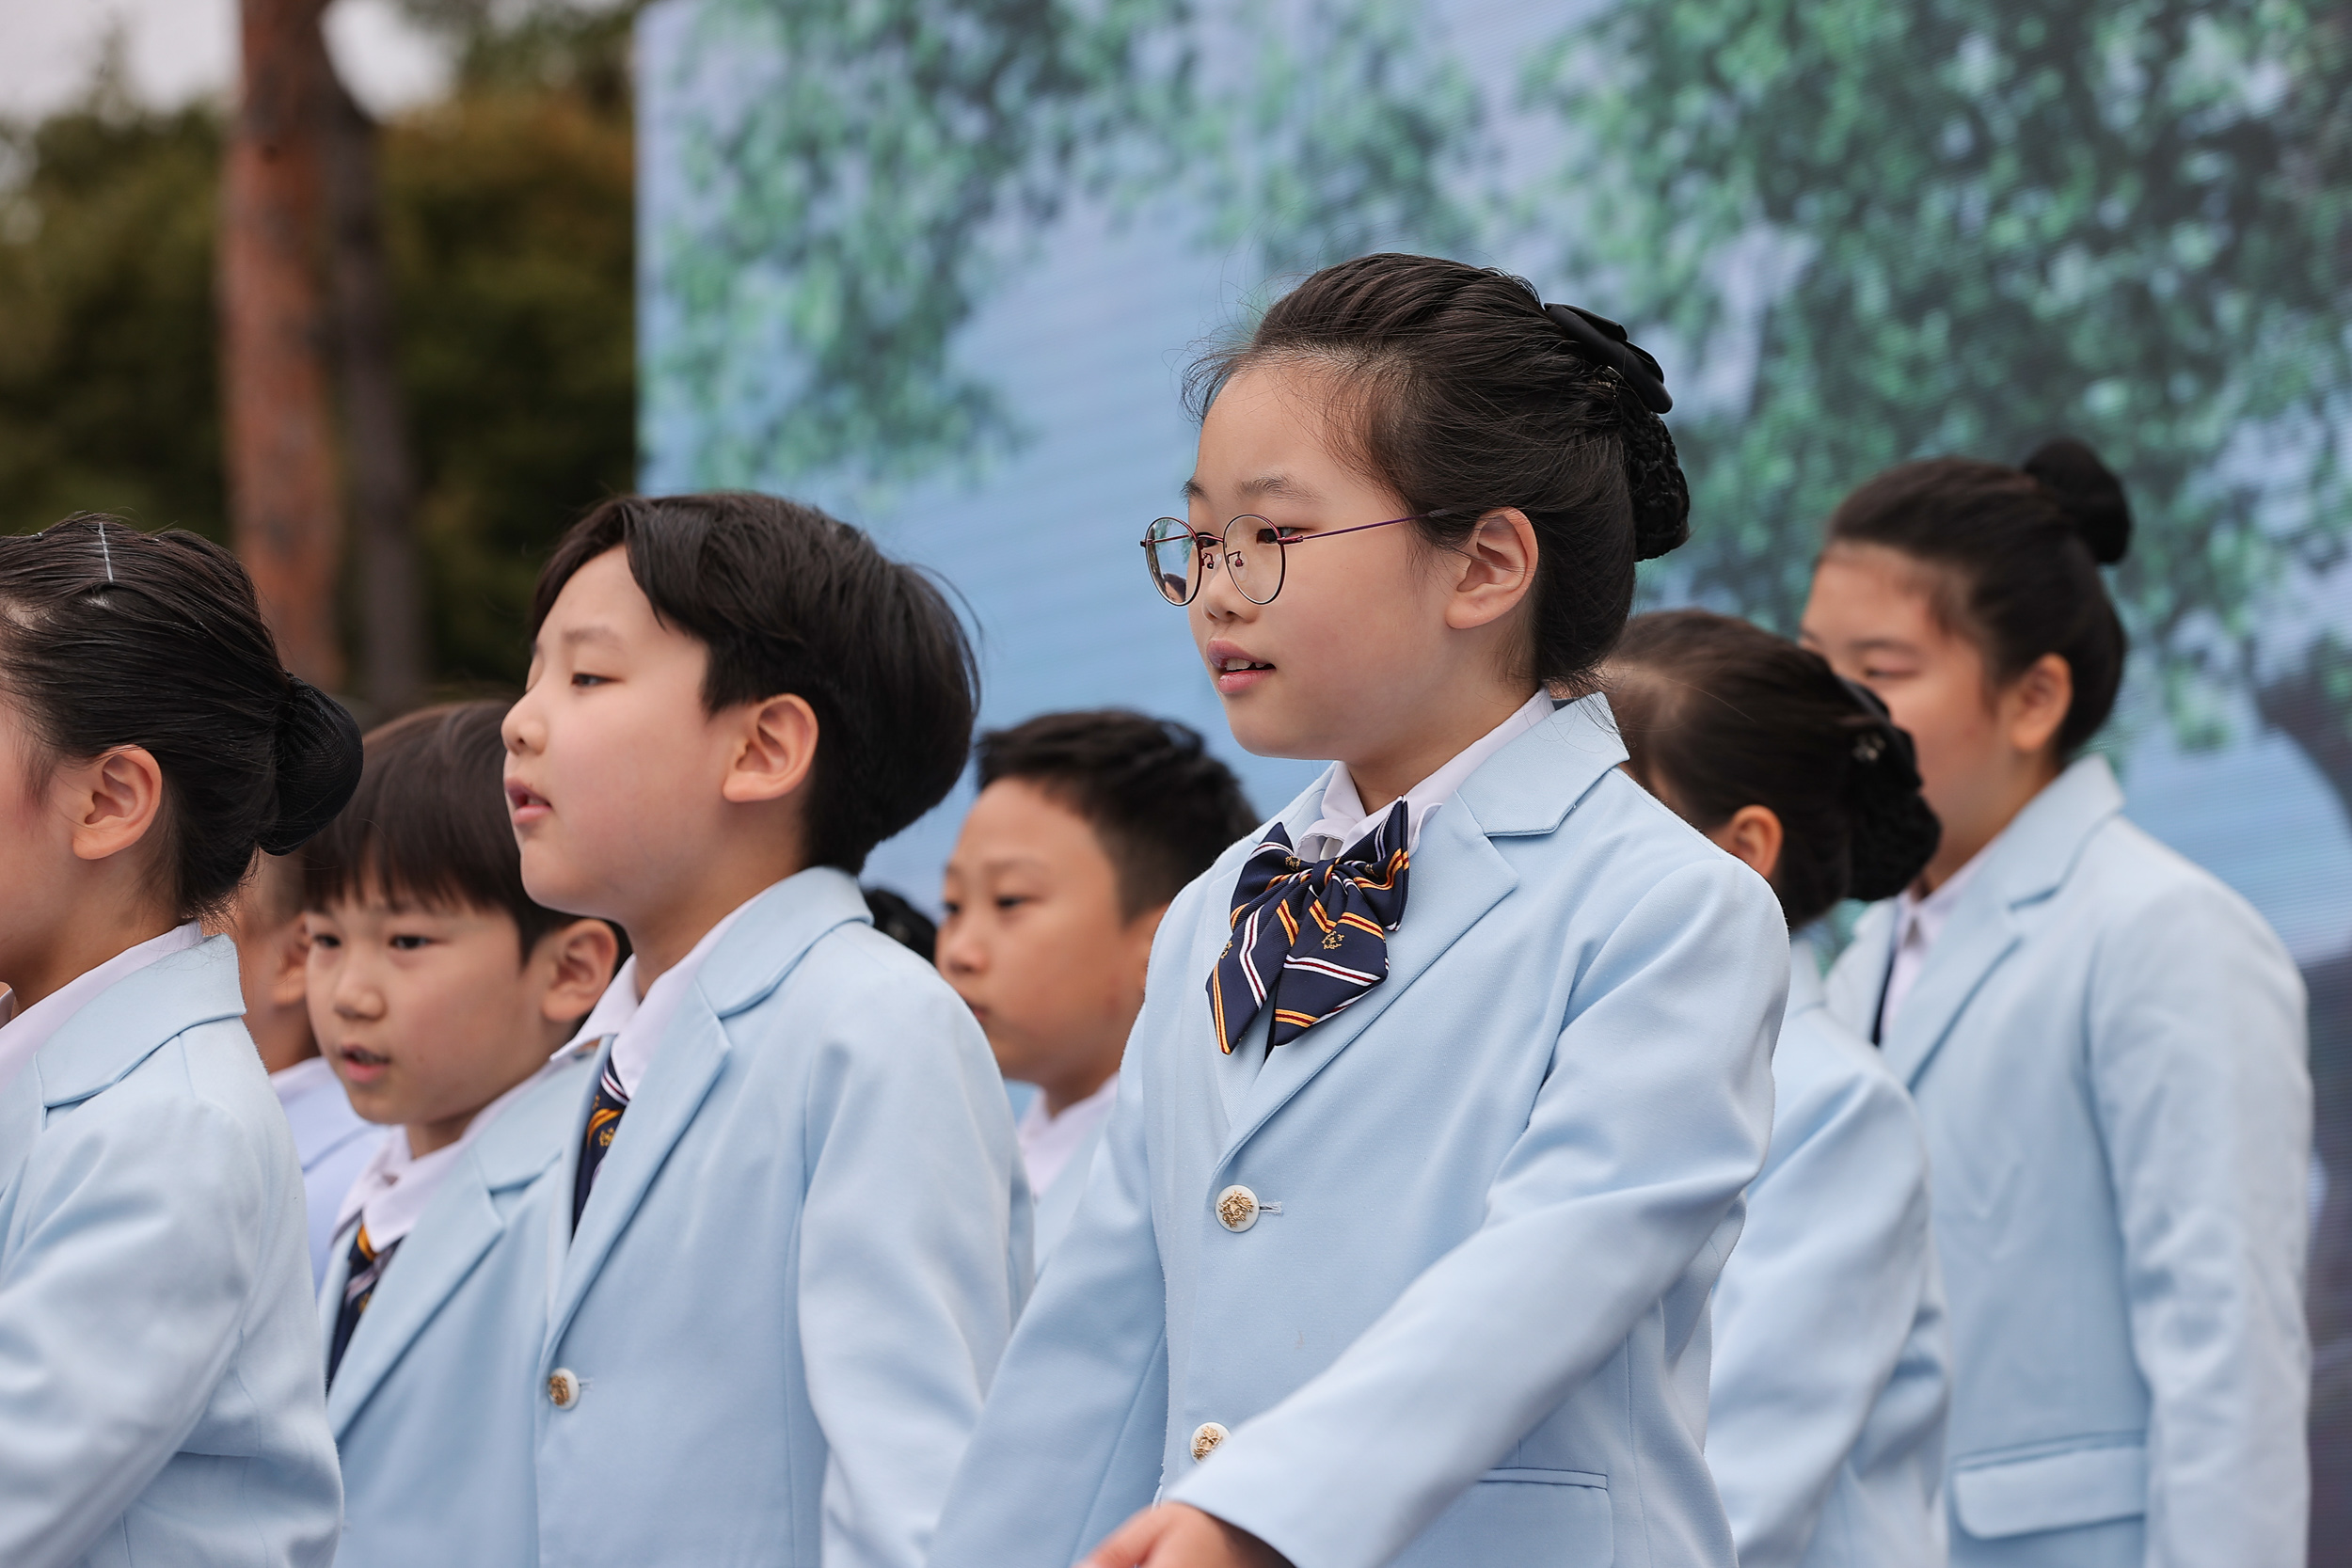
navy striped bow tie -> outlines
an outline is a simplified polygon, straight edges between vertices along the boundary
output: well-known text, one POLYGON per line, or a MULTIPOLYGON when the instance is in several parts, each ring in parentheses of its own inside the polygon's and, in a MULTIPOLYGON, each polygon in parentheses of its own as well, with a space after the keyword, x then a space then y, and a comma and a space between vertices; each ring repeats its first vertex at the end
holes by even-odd
POLYGON ((1221 1052, 1229 1053, 1263 1006, 1273 1005, 1268 1049, 1296 1038, 1313 1024, 1341 1011, 1388 976, 1387 937, 1401 922, 1406 900, 1408 809, 1401 800, 1374 832, 1333 859, 1307 863, 1296 856, 1286 830, 1279 822, 1246 862, 1237 879, 1231 919, 1233 933, 1207 983, 1212 1015, 1221 1052))

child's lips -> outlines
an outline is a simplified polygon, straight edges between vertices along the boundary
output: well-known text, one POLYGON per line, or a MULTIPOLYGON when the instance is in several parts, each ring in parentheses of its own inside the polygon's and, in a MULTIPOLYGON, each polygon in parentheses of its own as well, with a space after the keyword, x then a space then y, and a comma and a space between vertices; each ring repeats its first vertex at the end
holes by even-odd
POLYGON ((518 827, 537 822, 551 815, 551 807, 545 798, 522 784, 509 782, 505 786, 511 820, 518 827))
POLYGON ((1204 652, 1213 673, 1214 684, 1221 695, 1231 697, 1246 691, 1270 678, 1275 667, 1271 662, 1261 659, 1234 644, 1219 640, 1211 642, 1204 652))
POLYGON ((336 1053, 342 1074, 346 1084, 360 1085, 371 1085, 380 1080, 389 1070, 391 1063, 389 1057, 354 1045, 344 1045, 338 1048, 336 1053))

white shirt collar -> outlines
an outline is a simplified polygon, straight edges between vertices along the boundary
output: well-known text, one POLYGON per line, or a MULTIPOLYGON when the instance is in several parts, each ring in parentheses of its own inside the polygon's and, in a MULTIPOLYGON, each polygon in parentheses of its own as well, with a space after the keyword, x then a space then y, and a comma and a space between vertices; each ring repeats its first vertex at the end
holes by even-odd
POLYGON ((566 1043, 545 1066, 481 1108, 457 1140, 423 1156, 413 1156, 404 1128, 391 1128, 342 1199, 338 1212, 336 1232, 339 1243, 349 1234, 356 1221, 364 1219, 372 1247, 378 1254, 401 1241, 416 1227, 439 1187, 465 1151, 509 1106, 579 1052, 576 1044, 566 1043))
POLYGON ((84 1007, 124 977, 166 957, 196 947, 205 940, 199 924, 191 922, 135 945, 89 969, 0 1026, 0 1091, 9 1085, 44 1045, 84 1007))
MULTIPOLYGON (((1479 767, 1515 739, 1548 721, 1555 711, 1549 693, 1539 689, 1529 701, 1491 731, 1464 749, 1402 797, 1408 808, 1407 848, 1415 847, 1428 816, 1452 797, 1479 767)), ((1297 851, 1302 860, 1328 859, 1354 845, 1394 807, 1392 802, 1375 813, 1366 811, 1345 763, 1335 764, 1324 795, 1319 818, 1300 835, 1297 851)))
POLYGON ((610 1064, 625 1093, 633 1099, 675 1014, 697 980, 700 969, 732 925, 771 890, 765 888, 713 925, 679 962, 655 979, 641 999, 637 983, 637 958, 634 954, 624 963, 572 1041, 574 1046, 584 1046, 616 1034, 610 1064))
POLYGON ((1048 1116, 1042 1091, 1032 1100, 1017 1130, 1026 1175, 1033 1194, 1041 1199, 1099 1125, 1111 1114, 1115 1101, 1119 1076, 1115 1073, 1092 1094, 1065 1107, 1060 1114, 1048 1116))
POLYGON ((1986 858, 1983 848, 1924 897, 1908 888, 1898 895, 1896 909, 1896 949, 1889 971, 1881 1015, 1882 1029, 1892 1024, 1899 1009, 1923 970, 1929 952, 1948 922, 1965 889, 1986 858))

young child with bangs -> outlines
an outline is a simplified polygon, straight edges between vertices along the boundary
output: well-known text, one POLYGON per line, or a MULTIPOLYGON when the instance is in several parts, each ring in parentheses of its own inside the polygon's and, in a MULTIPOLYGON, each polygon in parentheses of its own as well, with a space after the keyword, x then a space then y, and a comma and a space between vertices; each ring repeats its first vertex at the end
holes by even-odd
POLYGON ((1142 1001, 1151 942, 1171 898, 1257 823, 1236 778, 1187 726, 1120 709, 1046 714, 982 736, 976 750, 979 790, 945 872, 938 964, 983 1027, 1006 1078, 1038 1087, 1018 1126, 1025 1174, 1037 1201, 1035 1248, 1040 1269, 1069 1224, 1116 1095, 1118 1065, 1142 1001))
POLYGON ((329 1414, 346 1482, 344 1539, 338 1561, 347 1565, 519 1560, 532 1549, 528 1524, 482 1492, 503 1472, 491 1457, 528 1443, 528 1405, 491 1391, 531 1383, 530 1347, 509 1328, 511 1292, 545 1287, 546 1238, 513 1216, 559 1164, 587 1053, 557 1053, 612 979, 618 938, 602 920, 558 915, 526 894, 501 793, 503 703, 479 702, 415 712, 368 735, 364 773, 350 806, 303 851, 310 1027, 359 1115, 391 1130, 339 1204, 334 1259, 321 1291, 329 1414), (506 1535, 485 1529, 485 1515, 510 1522, 506 1535))
POLYGON ((1716 1288, 1706 1458, 1727 1510, 1740 1568, 1935 1568, 1947 1551, 1939 1506, 1951 1351, 1931 1231, 1929 1163, 1917 1112, 1875 1049, 1828 1013, 1811 928, 1843 897, 1882 898, 1906 886, 1933 855, 1941 829, 1921 797, 1911 744, 1868 689, 1841 681, 1820 657, 1743 621, 1695 610, 1637 616, 1611 655, 1606 676, 1633 778, 1774 887, 1791 932, 1789 996, 1773 1056, 1774 1115, 1767 1164, 1746 1191, 1747 1222, 1716 1288))
POLYGON ((1166 1568, 1669 1564, 1733 1568, 1734 1543, 1703 1458, 1708 1302, 1770 1132, 1770 1053, 1789 974, 1787 931, 1770 888, 1631 781, 1596 671, 1628 619, 1637 558, 1663 554, 1686 536, 1687 493, 1663 423, 1663 379, 1613 323, 1542 300, 1522 280, 1445 260, 1382 254, 1325 269, 1271 307, 1248 340, 1200 368, 1205 405, 1185 517, 1155 522, 1144 543, 1153 591, 1183 607, 1236 740, 1256 753, 1338 759, 1316 784, 1179 895, 1161 922, 1114 1109, 1077 1212, 1014 1338, 943 1518, 932 1568, 1166 1568))
POLYGON ((872 847, 941 800, 964 768, 976 700, 974 662, 961 626, 934 585, 823 513, 767 496, 723 494, 608 501, 567 533, 543 575, 534 605, 531 683, 505 721, 506 788, 526 888, 546 906, 615 921, 634 949, 580 1033, 596 1049, 593 1085, 572 1100, 562 1175, 532 1198, 555 1277, 513 1303, 535 1358, 532 1439, 508 1481, 506 1506, 534 1518, 536 1561, 571 1568, 721 1563, 917 1568, 1029 1278, 1028 1216, 1008 1100, 978 1024, 934 968, 874 927, 854 877, 872 847))

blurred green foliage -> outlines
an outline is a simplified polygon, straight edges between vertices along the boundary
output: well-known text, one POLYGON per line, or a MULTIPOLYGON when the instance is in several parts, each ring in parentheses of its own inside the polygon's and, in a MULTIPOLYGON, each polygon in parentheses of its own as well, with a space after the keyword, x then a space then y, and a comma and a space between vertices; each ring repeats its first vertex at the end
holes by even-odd
POLYGON ((1555 107, 1573 143, 1560 184, 1583 214, 1565 260, 1604 284, 1627 318, 1670 326, 1693 365, 1754 356, 1753 387, 1676 420, 1701 524, 1691 547, 1664 564, 1671 585, 1791 626, 1828 511, 1861 477, 1907 457, 1952 451, 2014 462, 2046 436, 2067 431, 2090 440, 2127 480, 2140 529, 2115 582, 2135 635, 2158 651, 2174 726, 2190 741, 2217 739, 2233 694, 2303 664, 2301 644, 2263 646, 2275 591, 2342 559, 2345 535, 2344 432, 2352 404, 2352 348, 2345 332, 2352 220, 2352 42, 2343 12, 2303 0, 1671 0, 1614 5, 1562 40, 1528 75, 1530 98, 1555 107), (1732 260, 1781 269, 1780 288, 1746 309, 1732 290, 1732 260))
POLYGON ((80 509, 116 512, 150 528, 176 524, 222 539, 225 520, 212 276, 220 137, 217 117, 203 108, 151 116, 134 111, 111 77, 103 77, 86 106, 32 127, 0 127, 0 531, 33 531, 80 509))
MULTIPOLYGON (((634 483, 633 142, 626 71, 627 15, 567 18, 557 14, 468 40, 451 99, 386 126, 381 154, 404 385, 416 449, 435 679, 447 689, 519 681, 530 586, 551 542, 583 507, 634 483)), ((0 529, 27 531, 84 507, 119 511, 146 527, 178 525, 225 536, 213 285, 221 124, 214 108, 143 111, 103 76, 85 104, 38 124, 0 129, 0 529)))
POLYGON ((975 464, 1024 436, 989 377, 955 362, 952 339, 998 282, 1033 255, 1034 234, 1073 198, 1102 198, 1117 219, 1167 218, 1166 198, 1182 196, 1179 243, 1248 247, 1266 272, 1298 272, 1406 234, 1424 245, 1470 245, 1479 212, 1461 177, 1480 125, 1476 90, 1459 63, 1430 39, 1428 8, 1415 0, 1314 0, 1298 7, 1205 7, 1187 0, 883 0, 856 6, 712 0, 693 9, 679 69, 697 110, 680 130, 678 221, 652 236, 677 345, 650 372, 651 418, 683 433, 695 483, 783 486, 818 472, 884 485, 975 464))

